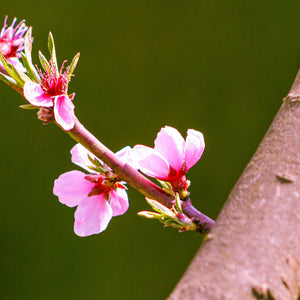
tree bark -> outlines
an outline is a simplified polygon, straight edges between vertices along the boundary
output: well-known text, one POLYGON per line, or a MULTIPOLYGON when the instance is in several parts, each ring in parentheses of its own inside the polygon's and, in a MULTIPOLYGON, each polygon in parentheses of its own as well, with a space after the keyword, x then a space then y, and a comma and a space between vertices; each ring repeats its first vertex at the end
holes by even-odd
POLYGON ((298 298, 300 289, 300 70, 292 87, 256 152, 236 184, 219 216, 213 229, 206 237, 196 256, 168 299, 172 300, 233 299, 272 299, 281 300, 298 298))

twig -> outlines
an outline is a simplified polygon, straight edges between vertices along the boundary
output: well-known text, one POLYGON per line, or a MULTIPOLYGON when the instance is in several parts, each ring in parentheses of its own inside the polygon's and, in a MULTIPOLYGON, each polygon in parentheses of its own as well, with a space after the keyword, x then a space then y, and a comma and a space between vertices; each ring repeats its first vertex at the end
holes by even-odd
MULTIPOLYGON (((113 169, 115 173, 121 176, 121 178, 145 196, 158 201, 164 205, 170 208, 174 205, 174 198, 159 187, 128 164, 123 162, 109 149, 104 145, 80 123, 78 119, 76 119, 74 128, 67 132, 72 138, 81 144, 92 153, 106 164, 113 169)), ((182 208, 185 214, 193 220, 197 225, 198 229, 197 231, 201 233, 205 233, 210 231, 215 222, 211 219, 200 212, 193 206, 191 200, 189 199, 186 201, 182 201, 182 208)))

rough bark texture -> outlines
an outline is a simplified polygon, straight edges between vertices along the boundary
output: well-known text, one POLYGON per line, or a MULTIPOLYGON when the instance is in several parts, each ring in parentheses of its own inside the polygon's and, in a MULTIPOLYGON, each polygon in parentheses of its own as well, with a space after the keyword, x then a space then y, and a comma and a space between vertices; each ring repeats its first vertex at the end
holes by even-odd
POLYGON ((206 238, 188 269, 168 299, 172 300, 229 299, 274 299, 279 300, 298 299, 300 288, 300 70, 288 96, 284 99, 283 104, 252 159, 236 184, 218 218, 215 226, 206 238))

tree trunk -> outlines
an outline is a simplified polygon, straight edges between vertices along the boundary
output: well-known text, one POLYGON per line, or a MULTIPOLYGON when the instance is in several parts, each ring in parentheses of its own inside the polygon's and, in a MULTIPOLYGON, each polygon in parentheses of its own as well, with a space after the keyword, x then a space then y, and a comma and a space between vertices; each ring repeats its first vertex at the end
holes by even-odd
POLYGON ((168 299, 173 300, 187 300, 214 299, 218 300, 237 299, 272 299, 281 300, 298 298, 300 289, 300 70, 292 87, 258 149, 233 189, 212 230, 206 237, 196 256, 168 299))

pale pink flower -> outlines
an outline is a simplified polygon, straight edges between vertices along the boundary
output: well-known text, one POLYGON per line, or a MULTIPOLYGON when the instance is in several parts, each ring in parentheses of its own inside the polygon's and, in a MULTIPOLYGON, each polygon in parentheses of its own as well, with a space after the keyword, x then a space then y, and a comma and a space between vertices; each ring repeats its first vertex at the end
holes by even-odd
POLYGON ((133 148, 133 152, 138 162, 140 170, 147 175, 158 179, 164 181, 170 182, 174 190, 174 191, 187 190, 188 184, 185 176, 188 170, 197 163, 201 157, 205 147, 204 139, 201 132, 191 129, 188 130, 186 140, 184 140, 178 130, 172 127, 166 126, 161 129, 156 138, 154 144, 154 149, 143 145, 137 145, 133 148))
MULTIPOLYGON (((60 202, 70 207, 78 206, 75 213, 74 231, 79 236, 87 236, 99 233, 105 230, 112 217, 124 214, 127 210, 129 206, 128 197, 123 183, 118 181, 117 177, 108 167, 104 166, 107 171, 103 174, 92 170, 88 167, 93 165, 88 156, 88 155, 93 159, 96 157, 88 151, 82 145, 78 144, 71 149, 72 162, 89 171, 88 175, 80 171, 75 170, 62 174, 54 183, 53 193, 58 196, 60 202)), ((130 152, 132 150, 129 146, 119 151, 120 157, 124 157, 126 152, 130 152)))
MULTIPOLYGON (((37 107, 44 108, 48 108, 48 113, 52 115, 57 124, 61 126, 66 131, 70 130, 74 127, 75 123, 74 105, 72 101, 75 95, 76 94, 67 95, 69 79, 68 74, 69 67, 63 72, 64 64, 62 66, 60 72, 57 71, 56 66, 50 58, 48 69, 47 67, 45 74, 39 71, 41 80, 41 83, 37 83, 32 81, 29 81, 24 84, 24 96, 30 104, 37 107)), ((41 116, 40 119, 44 120, 45 116, 41 116)))
MULTIPOLYGON (((3 28, 1 29, 0 36, 0 51, 7 60, 10 63, 23 72, 26 72, 26 70, 18 59, 22 57, 20 52, 24 49, 24 36, 28 28, 25 24, 25 20, 23 20, 14 28, 17 20, 18 19, 14 18, 11 25, 7 27, 7 17, 6 15, 4 22, 3 28)), ((0 72, 6 73, 4 68, 0 62, 0 72)))

